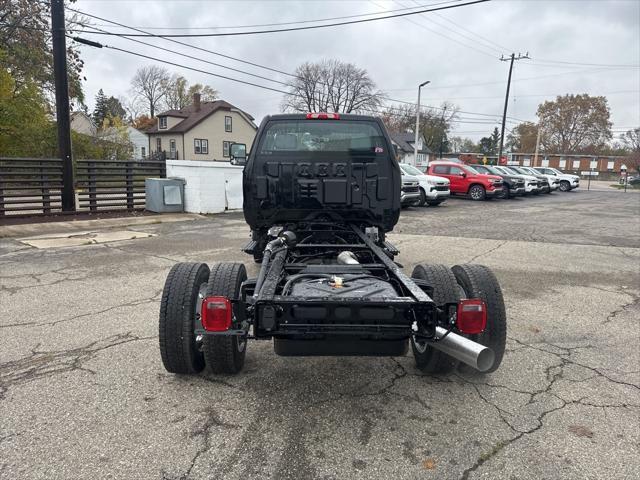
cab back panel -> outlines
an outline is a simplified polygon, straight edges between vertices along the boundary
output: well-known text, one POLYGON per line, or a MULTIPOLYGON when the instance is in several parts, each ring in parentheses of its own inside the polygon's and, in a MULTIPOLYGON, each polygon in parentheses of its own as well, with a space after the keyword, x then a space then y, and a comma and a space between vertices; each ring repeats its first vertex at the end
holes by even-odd
MULTIPOLYGON (((353 154, 345 152, 271 152, 267 155, 252 152, 244 171, 244 212, 247 223, 256 231, 279 223, 299 221, 316 212, 332 212, 349 221, 356 221, 377 226, 386 232, 392 230, 399 217, 401 179, 399 167, 393 155, 393 149, 385 131, 387 146, 382 152, 360 152, 353 154)), ((259 145, 260 136, 268 121, 267 117, 260 128, 255 145, 259 145)), ((277 116, 288 118, 305 118, 302 116, 277 116)), ((377 120, 368 118, 369 122, 377 120)))

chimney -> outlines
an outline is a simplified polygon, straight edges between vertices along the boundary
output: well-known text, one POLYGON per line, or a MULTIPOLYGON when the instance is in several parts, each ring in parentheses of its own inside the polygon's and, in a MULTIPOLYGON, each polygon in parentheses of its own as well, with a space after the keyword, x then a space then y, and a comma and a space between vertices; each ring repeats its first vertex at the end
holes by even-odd
POLYGON ((193 96, 193 103, 195 107, 195 111, 200 111, 201 105, 201 95, 198 93, 194 93, 193 96))

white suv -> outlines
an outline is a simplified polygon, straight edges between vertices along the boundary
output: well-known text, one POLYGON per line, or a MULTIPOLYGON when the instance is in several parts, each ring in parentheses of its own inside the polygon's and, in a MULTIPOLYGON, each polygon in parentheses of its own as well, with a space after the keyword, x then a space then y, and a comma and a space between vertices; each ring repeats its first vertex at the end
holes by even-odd
POLYGON ((576 175, 570 174, 566 174, 554 168, 546 167, 532 167, 536 170, 545 175, 551 175, 557 178, 560 182, 559 187, 560 191, 569 191, 579 187, 579 183, 580 177, 576 175))
POLYGON ((418 205, 422 206, 426 205, 435 206, 440 204, 450 196, 450 184, 449 180, 443 177, 428 175, 422 172, 417 168, 408 164, 400 163, 400 168, 405 175, 410 175, 418 179, 420 190, 420 201, 418 205))

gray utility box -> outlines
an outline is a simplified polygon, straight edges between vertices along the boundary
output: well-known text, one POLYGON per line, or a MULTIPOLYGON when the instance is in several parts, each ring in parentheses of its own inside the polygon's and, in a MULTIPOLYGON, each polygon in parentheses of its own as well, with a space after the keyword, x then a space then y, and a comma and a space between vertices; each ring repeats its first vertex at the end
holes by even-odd
POLYGON ((145 187, 146 197, 145 206, 146 210, 159 213, 172 212, 184 212, 184 190, 185 180, 178 178, 147 178, 145 181, 145 187))

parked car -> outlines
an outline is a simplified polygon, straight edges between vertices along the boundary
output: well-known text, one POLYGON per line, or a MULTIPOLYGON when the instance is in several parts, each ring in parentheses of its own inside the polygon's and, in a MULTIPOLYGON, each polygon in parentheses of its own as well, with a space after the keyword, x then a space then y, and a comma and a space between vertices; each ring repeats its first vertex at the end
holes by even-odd
POLYGON ((570 174, 566 174, 557 169, 548 167, 532 167, 537 171, 544 174, 556 176, 559 180, 559 190, 565 192, 579 187, 580 177, 576 175, 570 174))
POLYGON ((403 207, 417 205, 420 201, 420 196, 419 183, 418 179, 414 176, 408 175, 402 173, 401 178, 402 178, 401 195, 401 204, 403 207))
POLYGON ((503 192, 500 198, 508 198, 523 195, 525 194, 525 181, 523 177, 519 175, 513 175, 502 173, 492 166, 486 165, 473 165, 473 168, 479 172, 484 174, 497 175, 503 178, 503 192))
POLYGON ((418 205, 422 206, 427 205, 432 206, 436 206, 446 200, 450 195, 450 184, 449 180, 443 177, 428 175, 422 172, 417 168, 409 164, 399 163, 400 167, 403 174, 412 176, 418 179, 420 194, 420 201, 418 205))
POLYGON ((503 181, 502 177, 495 175, 488 175, 480 173, 468 165, 446 162, 431 162, 428 168, 427 174, 445 177, 450 181, 450 192, 453 194, 461 194, 468 195, 474 200, 483 200, 487 198, 499 197, 502 193, 503 189, 503 181))
POLYGON ((531 175, 527 174, 521 174, 521 173, 511 169, 511 167, 503 166, 495 166, 496 170, 508 175, 517 175, 523 178, 525 182, 525 194, 539 194, 540 190, 539 183, 537 178, 531 175))
POLYGON ((531 167, 519 167, 520 170, 523 170, 533 175, 541 176, 540 175, 544 176, 547 180, 550 188, 546 193, 551 193, 552 191, 556 191, 559 187, 560 181, 557 176, 546 174, 535 169, 531 167))
POLYGON ((524 169, 524 167, 516 166, 510 166, 510 168, 520 174, 530 175, 537 179, 538 183, 538 193, 551 193, 551 189, 547 177, 539 173, 535 174, 529 172, 524 169))

